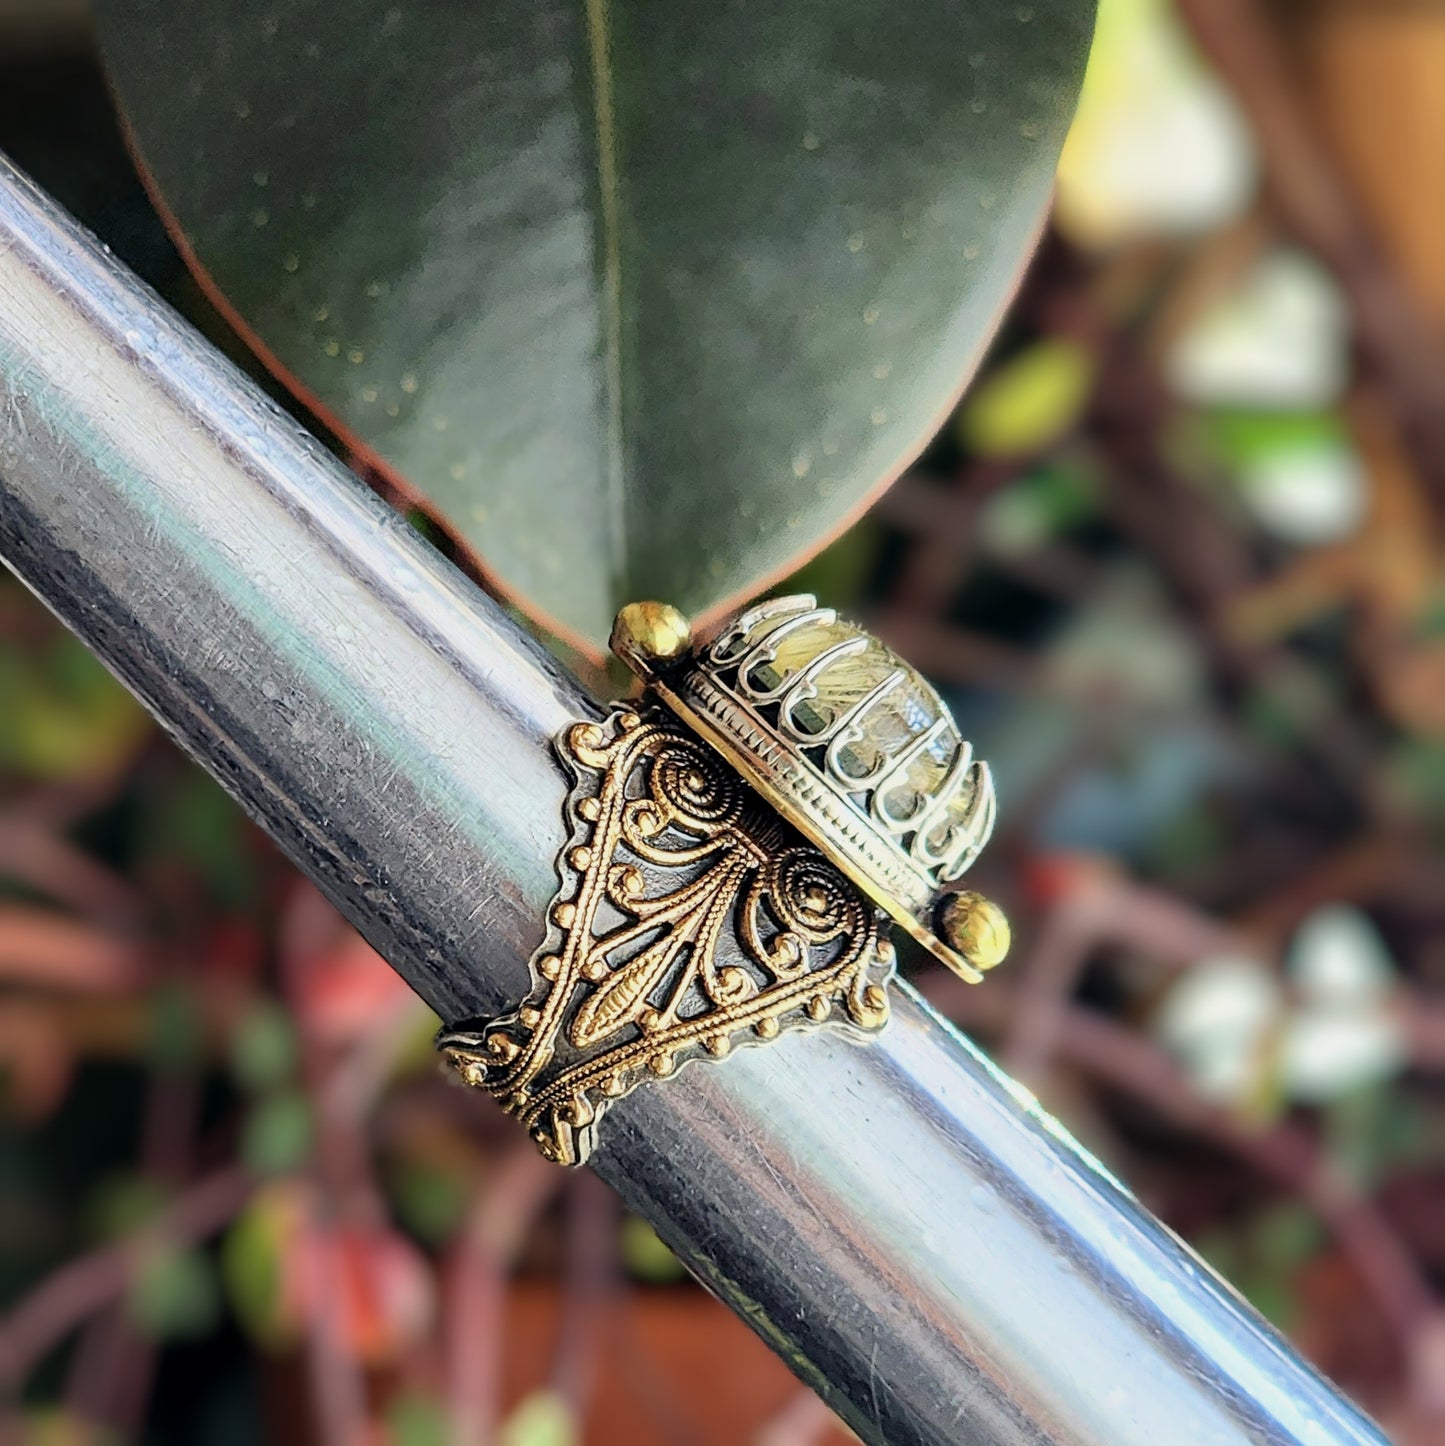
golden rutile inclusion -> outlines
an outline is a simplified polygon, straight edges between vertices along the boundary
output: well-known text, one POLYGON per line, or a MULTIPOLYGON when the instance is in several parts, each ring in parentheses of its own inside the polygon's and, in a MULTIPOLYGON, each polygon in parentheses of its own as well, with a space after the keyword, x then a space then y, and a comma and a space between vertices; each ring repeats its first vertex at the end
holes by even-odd
POLYGON ((896 680, 884 696, 858 718, 858 728, 837 751, 839 769, 844 778, 863 786, 920 737, 926 740, 900 771, 891 777, 883 805, 891 816, 906 817, 917 811, 943 782, 956 750, 957 738, 939 726, 945 712, 935 692, 891 650, 849 624, 836 620, 805 625, 781 636, 739 682, 746 693, 780 693, 812 664, 835 649, 833 660, 813 674, 789 713, 800 733, 825 740, 833 726, 889 680, 896 680), (848 644, 861 640, 867 645, 845 652, 848 644))
POLYGON ((993 791, 986 765, 975 760, 939 696, 919 673, 878 640, 805 597, 776 600, 746 612, 716 639, 679 690, 691 705, 690 682, 711 721, 730 721, 706 700, 714 687, 722 686, 751 717, 794 748, 798 759, 871 824, 878 845, 901 852, 919 875, 916 892, 929 895, 962 875, 986 840, 993 819, 993 791))

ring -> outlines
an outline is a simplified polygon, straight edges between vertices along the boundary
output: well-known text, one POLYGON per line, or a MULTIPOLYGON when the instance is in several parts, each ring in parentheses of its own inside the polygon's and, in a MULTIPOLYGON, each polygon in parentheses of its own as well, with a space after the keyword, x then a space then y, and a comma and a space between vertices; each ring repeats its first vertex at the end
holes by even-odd
POLYGON ((555 748, 569 779, 556 892, 530 970, 532 987, 516 1009, 495 1019, 464 1021, 439 1032, 437 1045, 463 1082, 485 1089, 524 1124, 545 1156, 563 1165, 583 1164, 594 1148, 607 1106, 645 1081, 666 1078, 694 1059, 723 1059, 737 1046, 768 1042, 788 1030, 827 1026, 872 1033, 885 1025, 894 959, 890 919, 970 983, 1004 959, 1009 927, 997 905, 956 885, 988 840, 997 811, 992 780, 933 688, 885 645, 807 595, 767 601, 740 614, 699 647, 681 613, 661 603, 631 603, 617 616, 611 647, 644 684, 642 698, 565 728, 555 748))

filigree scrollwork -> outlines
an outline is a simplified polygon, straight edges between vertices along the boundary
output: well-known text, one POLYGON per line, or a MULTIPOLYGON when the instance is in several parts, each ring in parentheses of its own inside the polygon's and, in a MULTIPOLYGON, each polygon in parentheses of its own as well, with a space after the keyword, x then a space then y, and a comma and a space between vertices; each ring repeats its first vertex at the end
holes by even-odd
POLYGON ((582 1163, 593 1147, 606 1106, 649 1077, 665 1077, 693 1058, 722 1058, 739 1044, 769 1040, 787 1028, 837 1023, 875 1031, 886 1021, 893 952, 871 904, 818 852, 778 819, 712 753, 660 710, 615 706, 602 722, 573 724, 558 742, 558 754, 575 781, 566 804, 570 837, 559 858, 560 888, 551 906, 547 937, 531 961, 532 989, 515 1012, 491 1021, 475 1021, 443 1031, 438 1044, 466 1082, 485 1088, 526 1125, 544 1154, 562 1164, 582 1163))

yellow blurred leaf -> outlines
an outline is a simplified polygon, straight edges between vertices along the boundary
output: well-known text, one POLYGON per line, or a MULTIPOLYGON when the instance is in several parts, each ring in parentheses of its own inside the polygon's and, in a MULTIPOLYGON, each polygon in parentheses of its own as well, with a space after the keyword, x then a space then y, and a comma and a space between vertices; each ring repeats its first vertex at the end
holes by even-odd
POLYGON ((503 1426, 499 1446, 576 1446, 580 1439, 578 1423, 564 1400, 555 1392, 544 1390, 530 1395, 521 1402, 503 1426))
POLYGON ((669 1283, 685 1278, 686 1271, 674 1253, 658 1236, 650 1224, 639 1217, 628 1215, 623 1222, 621 1244, 623 1259, 631 1273, 638 1279, 654 1283, 669 1283))
POLYGON ((42 1407, 28 1413, 24 1419, 23 1430, 18 1440, 23 1446, 109 1446, 112 1440, 102 1428, 59 1407, 42 1407))
POLYGON ((1066 340, 1041 341, 994 370, 975 390, 959 416, 959 431, 962 442, 979 456, 998 457, 1035 452, 1075 426, 1087 402, 1096 371, 1094 360, 1084 348, 1066 340))

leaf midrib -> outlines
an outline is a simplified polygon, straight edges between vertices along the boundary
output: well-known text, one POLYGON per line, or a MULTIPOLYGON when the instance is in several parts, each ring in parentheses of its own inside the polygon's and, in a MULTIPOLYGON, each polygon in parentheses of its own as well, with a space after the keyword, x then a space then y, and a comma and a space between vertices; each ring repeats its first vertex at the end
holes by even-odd
POLYGON ((628 572, 627 500, 625 495, 622 393, 622 268, 621 263, 619 173, 607 0, 584 0, 592 83, 594 131, 597 156, 602 274, 602 327, 604 386, 603 453, 607 539, 614 600, 622 600, 628 572))

